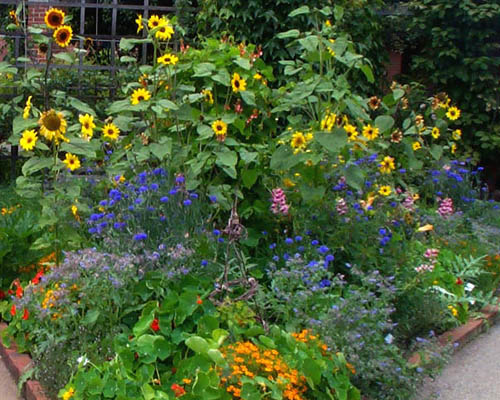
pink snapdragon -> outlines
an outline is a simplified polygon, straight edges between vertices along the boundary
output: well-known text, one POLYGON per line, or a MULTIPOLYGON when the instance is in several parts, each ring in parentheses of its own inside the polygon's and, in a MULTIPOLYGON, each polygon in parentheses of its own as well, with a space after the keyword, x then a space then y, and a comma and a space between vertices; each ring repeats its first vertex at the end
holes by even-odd
POLYGON ((345 199, 341 198, 338 198, 336 202, 336 210, 338 214, 339 215, 343 215, 347 213, 348 211, 348 207, 346 202, 345 199))
POLYGON ((279 214, 284 215, 288 215, 289 209, 290 206, 286 203, 286 195, 284 191, 280 188, 276 188, 271 191, 272 199, 271 210, 273 214, 277 215, 279 214))
POLYGON ((453 202, 451 198, 448 197, 440 201, 439 207, 437 211, 437 212, 441 217, 445 218, 453 214, 454 212, 453 202))

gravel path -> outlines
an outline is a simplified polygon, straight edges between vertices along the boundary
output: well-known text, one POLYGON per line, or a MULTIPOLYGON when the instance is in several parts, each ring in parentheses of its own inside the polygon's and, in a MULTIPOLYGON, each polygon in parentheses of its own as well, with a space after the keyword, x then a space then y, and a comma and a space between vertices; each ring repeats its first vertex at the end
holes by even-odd
POLYGON ((21 398, 17 396, 17 388, 12 378, 3 361, 0 356, 0 400, 18 400, 21 398))
POLYGON ((455 354, 439 376, 433 381, 428 381, 415 399, 420 400, 500 400, 500 323, 497 318, 497 323, 486 332, 475 338, 455 354))

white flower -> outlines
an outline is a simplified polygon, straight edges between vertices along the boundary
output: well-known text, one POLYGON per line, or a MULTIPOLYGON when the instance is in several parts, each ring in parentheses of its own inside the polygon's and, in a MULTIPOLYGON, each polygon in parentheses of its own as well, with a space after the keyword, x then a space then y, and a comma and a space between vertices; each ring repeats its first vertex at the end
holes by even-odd
POLYGON ((466 283, 464 287, 465 291, 471 292, 475 287, 475 285, 471 283, 466 283))
POLYGON ((76 361, 78 362, 79 366, 82 365, 82 366, 86 366, 89 361, 87 357, 85 356, 80 356, 76 361))
POLYGON ((393 340, 394 340, 394 336, 393 335, 389 333, 389 334, 385 336, 385 339, 384 339, 387 344, 392 344, 393 340))

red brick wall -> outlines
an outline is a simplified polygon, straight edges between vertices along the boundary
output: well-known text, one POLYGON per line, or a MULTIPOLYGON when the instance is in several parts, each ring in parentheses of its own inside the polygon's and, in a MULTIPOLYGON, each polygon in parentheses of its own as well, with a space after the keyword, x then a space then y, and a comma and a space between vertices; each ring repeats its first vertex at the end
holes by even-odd
MULTIPOLYGON (((43 25, 45 24, 44 20, 45 14, 49 7, 42 5, 31 5, 28 7, 28 11, 27 22, 28 26, 39 25, 43 25)), ((45 55, 39 54, 36 48, 32 48, 32 53, 35 60, 40 63, 45 62, 45 55)))
POLYGON ((402 53, 391 51, 389 54, 389 64, 386 69, 387 73, 387 78, 389 82, 393 81, 395 76, 401 74, 402 70, 402 53))

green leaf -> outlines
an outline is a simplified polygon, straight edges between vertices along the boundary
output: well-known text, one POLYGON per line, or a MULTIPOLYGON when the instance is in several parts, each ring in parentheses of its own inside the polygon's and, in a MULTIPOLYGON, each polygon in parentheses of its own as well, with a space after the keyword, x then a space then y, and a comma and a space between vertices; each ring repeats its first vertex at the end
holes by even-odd
POLYGON ((44 168, 47 168, 52 166, 54 162, 52 158, 40 158, 36 156, 29 159, 23 164, 22 171, 23 175, 26 176, 30 175, 44 168))
POLYGON ((227 70, 222 68, 223 69, 219 69, 217 73, 211 77, 212 80, 221 84, 225 86, 230 86, 230 83, 231 79, 229 74, 227 70))
POLYGON ((256 106, 255 99, 255 95, 252 91, 248 91, 247 90, 240 92, 243 99, 245 103, 252 106, 256 106))
POLYGON ((443 152, 443 147, 435 144, 430 148, 430 152, 434 159, 436 160, 440 160, 442 156, 443 152))
POLYGON ((236 165, 238 157, 236 152, 228 150, 224 151, 216 152, 214 152, 217 158, 216 163, 220 165, 228 166, 229 167, 233 167, 236 165))
POLYGON ((397 100, 401 99, 404 95, 405 94, 404 90, 400 89, 395 89, 392 94, 393 94, 394 99, 397 100))
POLYGON ((95 111, 85 103, 73 97, 69 97, 69 104, 74 108, 79 111, 83 113, 89 114, 95 117, 96 115, 95 111))
POLYGON ((319 132, 314 135, 314 139, 320 143, 325 149, 332 153, 339 153, 346 145, 348 141, 346 133, 343 128, 335 128, 333 132, 319 132))
POLYGON ((270 164, 270 168, 274 170, 287 170, 298 164, 303 161, 303 158, 299 155, 294 154, 290 146, 283 145, 279 147, 272 155, 270 164))
POLYGON ((173 102, 169 100, 166 99, 162 99, 158 101, 158 103, 161 107, 166 108, 166 109, 175 111, 179 109, 179 107, 173 102))
POLYGON ((243 184, 246 188, 250 189, 255 183, 257 180, 259 173, 258 175, 258 170, 254 169, 246 169, 248 170, 243 170, 241 173, 243 184))
POLYGON ((237 65, 246 70, 250 70, 251 68, 250 60, 246 58, 241 57, 237 57, 234 61, 237 65))
POLYGON ((310 10, 308 6, 306 5, 304 6, 302 6, 292 11, 287 15, 290 17, 292 17, 303 14, 307 14, 310 13, 310 10))
POLYGON ((265 346, 269 348, 275 349, 276 347, 276 345, 274 341, 270 338, 266 336, 262 335, 259 336, 259 341, 265 346))
POLYGON ((120 58, 120 62, 125 63, 134 63, 138 60, 134 57, 128 56, 121 56, 120 58))
POLYGON ((227 363, 224 357, 221 352, 217 349, 209 349, 207 353, 207 354, 211 360, 215 362, 217 365, 222 366, 226 365, 227 363))
POLYGON ((372 70, 370 66, 366 64, 363 64, 360 68, 369 82, 372 83, 374 82, 374 76, 372 70))
POLYGON ((16 135, 20 133, 25 130, 36 127, 38 122, 34 119, 30 119, 24 120, 22 116, 18 116, 14 118, 13 125, 13 134, 16 135))
POLYGON ((95 158, 97 153, 93 150, 88 142, 84 141, 84 143, 79 143, 79 139, 73 138, 70 143, 64 142, 61 145, 61 150, 67 152, 74 154, 81 155, 93 158, 95 158))
POLYGON ((97 320, 100 314, 99 310, 94 309, 88 311, 82 321, 84 325, 90 325, 94 324, 97 320))
POLYGON ((313 52, 318 49, 319 41, 317 37, 315 36, 308 36, 304 38, 299 40, 299 42, 307 51, 312 52, 313 52))
POLYGON ((302 184, 301 186, 300 184, 300 192, 304 201, 304 202, 308 203, 315 202, 319 201, 324 198, 325 193, 326 189, 324 186, 311 186, 306 184, 302 184))
POLYGON ((389 131, 393 126, 395 121, 394 120, 391 116, 385 115, 380 115, 375 119, 375 123, 376 127, 378 127, 380 131, 380 133, 383 133, 389 131))
POLYGON ((318 385, 321 381, 322 368, 312 359, 308 358, 304 360, 303 369, 305 376, 311 379, 314 384, 318 385))
POLYGON ((296 29, 293 29, 288 31, 279 33, 276 36, 277 38, 282 39, 292 38, 296 38, 300 36, 300 31, 296 29))
POLYGON ((172 139, 170 138, 165 138, 168 140, 165 140, 163 144, 158 143, 154 143, 148 146, 152 154, 156 156, 160 161, 163 161, 166 156, 171 154, 172 150, 172 139))
POLYGON ((185 340, 185 342, 186 346, 198 354, 205 354, 208 352, 209 348, 208 342, 203 338, 199 336, 193 336, 185 340))
POLYGON ((346 169, 345 171, 346 183, 355 189, 360 190, 361 190, 364 184, 365 174, 364 176, 364 171, 358 166, 354 164, 350 164, 346 169))
POLYGON ((53 55, 53 57, 61 60, 66 62, 70 64, 72 64, 76 62, 76 58, 74 54, 75 53, 64 52, 60 52, 62 53, 57 53, 53 55))
POLYGON ((212 72, 216 70, 216 68, 215 64, 209 63, 201 63, 194 66, 194 72, 193 77, 204 77, 212 75, 212 72))

